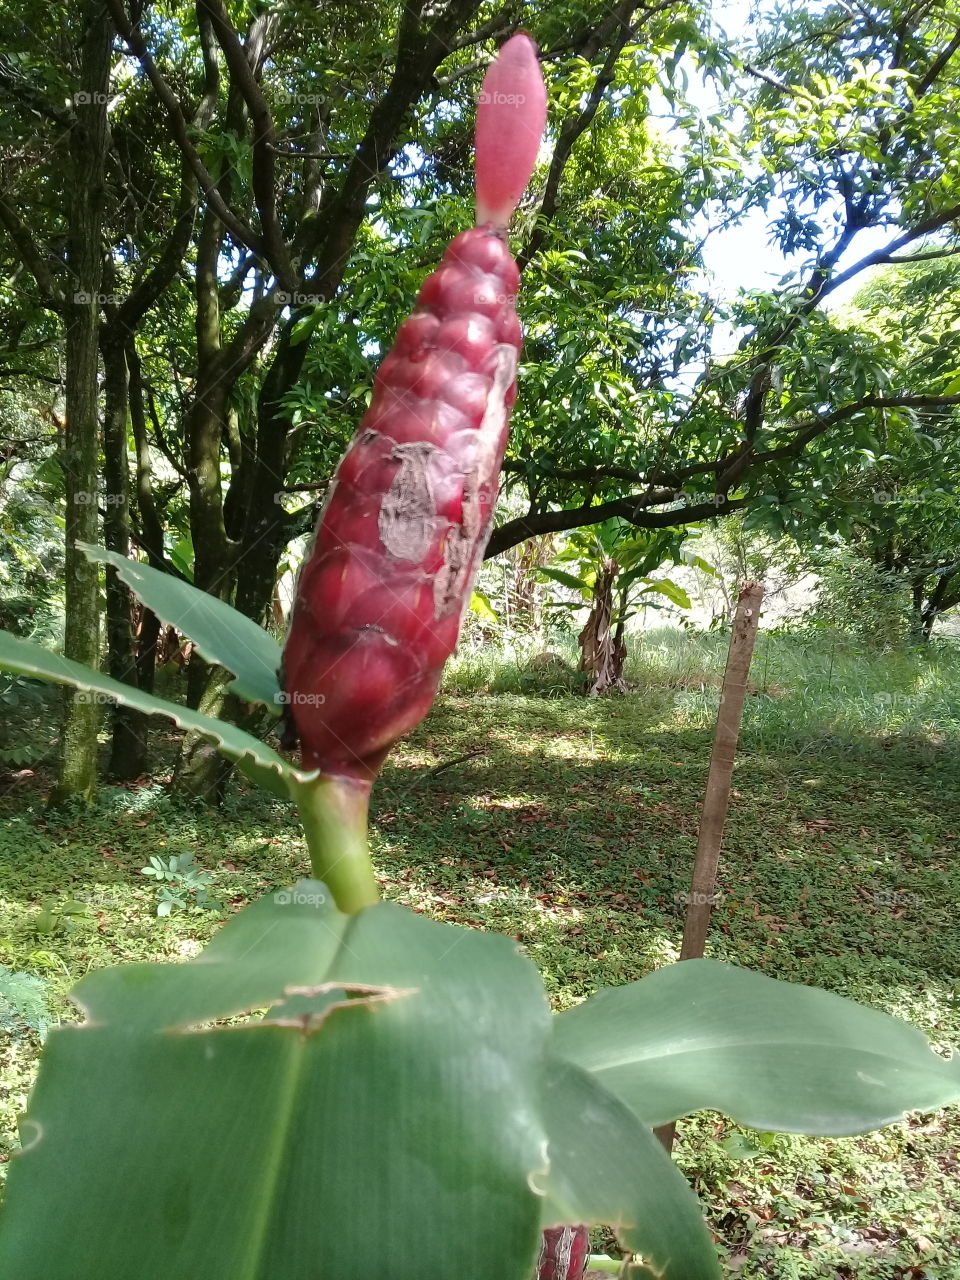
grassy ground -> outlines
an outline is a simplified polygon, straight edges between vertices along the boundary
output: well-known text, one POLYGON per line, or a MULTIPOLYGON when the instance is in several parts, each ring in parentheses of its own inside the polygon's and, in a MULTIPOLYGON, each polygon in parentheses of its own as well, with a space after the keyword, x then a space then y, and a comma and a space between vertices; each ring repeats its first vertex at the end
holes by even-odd
MULTIPOLYGON (((377 792, 373 834, 384 894, 434 916, 514 934, 537 962, 558 1007, 604 986, 632 979, 676 957, 682 919, 678 896, 687 888, 725 638, 649 632, 630 673, 638 688, 626 697, 591 701, 569 694, 563 669, 533 676, 524 664, 461 659, 435 712, 392 758, 377 792)), ((955 853, 960 811, 960 657, 949 650, 924 658, 868 660, 837 645, 764 636, 755 662, 721 870, 723 900, 714 917, 711 954, 794 981, 820 985, 912 1020, 940 1046, 960 1044, 960 868, 955 853)), ((212 892, 229 909, 304 872, 307 859, 291 814, 281 803, 237 790, 222 813, 176 807, 158 786, 106 791, 94 813, 43 811, 41 779, 12 785, 0 805, 0 964, 43 977, 54 1016, 70 1016, 65 992, 88 969, 124 960, 189 956, 210 936, 221 914, 193 909, 157 919, 157 888, 139 872, 150 855, 190 852, 213 875, 212 892)), ((704 1200, 730 1275, 744 1277, 856 1277, 949 1280, 960 1276, 960 1108, 852 1139, 820 1141, 780 1136, 768 1148, 716 1115, 684 1121, 676 1156, 704 1200)), ((16 1028, 4 1037, 0 1084, 0 1159, 9 1155, 39 1046, 35 1034, 16 1028)))

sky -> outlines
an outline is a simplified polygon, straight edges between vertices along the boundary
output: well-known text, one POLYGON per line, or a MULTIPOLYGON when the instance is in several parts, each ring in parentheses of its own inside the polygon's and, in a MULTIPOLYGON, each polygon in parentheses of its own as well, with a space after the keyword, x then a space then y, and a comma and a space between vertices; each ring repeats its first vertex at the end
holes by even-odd
MULTIPOLYGON (((739 289, 762 289, 774 284, 789 268, 789 263, 777 247, 769 243, 767 227, 774 214, 753 210, 736 225, 710 235, 704 249, 704 260, 718 294, 725 298, 734 297, 739 289)), ((751 0, 716 0, 713 9, 714 22, 733 38, 743 35, 749 27, 751 0)), ((873 228, 861 232, 838 263, 837 270, 841 271, 887 242, 895 234, 889 230, 873 228)), ((705 111, 714 111, 721 102, 712 86, 704 83, 698 88, 696 70, 690 64, 690 97, 705 111)), ((848 302, 869 278, 869 270, 841 287, 825 301, 825 309, 833 311, 848 302)))

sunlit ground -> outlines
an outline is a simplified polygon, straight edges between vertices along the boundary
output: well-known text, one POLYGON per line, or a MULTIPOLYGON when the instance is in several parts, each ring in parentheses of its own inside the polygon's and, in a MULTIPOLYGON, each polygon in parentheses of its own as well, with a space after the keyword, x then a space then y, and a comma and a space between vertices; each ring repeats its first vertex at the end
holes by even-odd
MULTIPOLYGON (((537 691, 521 668, 461 667, 432 716, 393 757, 377 789, 374 824, 375 859, 385 895, 439 918, 514 935, 541 969, 553 1001, 562 1008, 605 984, 632 980, 676 957, 709 748, 723 638, 666 635, 646 643, 631 672, 637 687, 626 697, 589 701, 548 683, 537 691)), ((792 981, 821 985, 913 1021, 941 1048, 960 1043, 960 864, 956 852, 960 791, 960 663, 875 661, 840 652, 811 654, 772 637, 755 662, 721 866, 722 902, 714 915, 711 954, 792 981)), ((68 1016, 67 989, 90 968, 144 957, 185 958, 211 934, 221 916, 192 909, 157 919, 157 888, 139 871, 151 854, 194 850, 199 865, 215 873, 211 893, 231 908, 306 871, 306 855, 290 810, 280 802, 236 791, 222 814, 173 806, 160 787, 105 791, 96 813, 53 816, 43 810, 43 777, 11 786, 0 803, 0 964, 45 978, 53 1015, 68 1016)), ((768 1146, 716 1115, 683 1122, 676 1156, 702 1197, 731 1276, 945 1279, 955 1277, 960 1248, 960 1195, 956 1175, 960 1111, 912 1117, 871 1136, 823 1141, 779 1136, 768 1146)), ((24 1030, 3 1036, 0 1112, 4 1159, 15 1145, 15 1114, 23 1105, 38 1051, 37 1037, 24 1030)))

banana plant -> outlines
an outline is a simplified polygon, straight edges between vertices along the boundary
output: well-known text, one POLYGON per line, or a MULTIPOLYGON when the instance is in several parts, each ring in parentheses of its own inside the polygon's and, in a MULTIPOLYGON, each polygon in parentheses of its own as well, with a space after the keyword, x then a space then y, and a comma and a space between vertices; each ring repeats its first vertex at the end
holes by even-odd
POLYGON ((451 1275, 518 1280, 570 1280, 584 1268, 589 1225, 612 1227, 624 1251, 621 1276, 719 1280, 719 1261, 696 1198, 652 1130, 699 1109, 716 1109, 757 1130, 821 1134, 859 1133, 960 1099, 960 1057, 943 1058, 908 1024, 827 993, 709 960, 684 961, 552 1015, 537 970, 512 939, 434 921, 380 899, 366 834, 366 800, 385 752, 428 709, 444 659, 452 648, 490 518, 519 341, 504 228, 534 165, 544 122, 544 91, 533 43, 514 35, 487 74, 477 117, 478 228, 455 240, 382 370, 368 415, 336 475, 300 585, 286 648, 226 604, 180 579, 93 547, 86 554, 112 565, 143 602, 232 674, 235 696, 272 709, 301 747, 299 761, 229 724, 153 696, 2 632, 0 667, 156 713, 204 734, 254 782, 298 804, 313 873, 232 915, 202 954, 185 964, 130 964, 88 974, 72 992, 83 1019, 49 1033, 0 1218, 0 1275, 25 1280, 317 1280, 447 1280, 451 1275))
POLYGON ((662 607, 658 597, 683 610, 692 606, 687 592, 669 576, 653 575, 667 563, 687 564, 716 575, 716 569, 685 544, 698 530, 637 530, 626 521, 616 518, 571 534, 552 565, 539 569, 541 575, 577 593, 576 600, 553 599, 553 608, 578 611, 588 604, 591 611, 579 638, 581 652, 580 669, 590 678, 590 693, 594 695, 625 688, 623 672, 627 654, 625 638, 626 624, 641 607, 662 607))

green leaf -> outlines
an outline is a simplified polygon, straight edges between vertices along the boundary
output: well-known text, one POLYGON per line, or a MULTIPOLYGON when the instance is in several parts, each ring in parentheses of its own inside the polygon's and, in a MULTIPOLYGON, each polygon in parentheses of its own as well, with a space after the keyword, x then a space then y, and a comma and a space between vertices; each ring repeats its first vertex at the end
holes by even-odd
POLYGON ((723 577, 717 568, 700 555, 684 550, 681 554, 684 563, 699 570, 708 575, 718 579, 723 577))
POLYGON ((680 586, 669 579, 661 579, 650 583, 639 595, 644 595, 652 593, 663 595, 678 607, 686 609, 691 608, 691 602, 689 596, 680 586))
POLYGON ((591 588, 590 584, 582 578, 577 577, 564 571, 553 568, 546 568, 542 567, 537 570, 540 574, 566 586, 589 595, 591 588))
POLYGON ((906 1111, 934 1109, 960 1099, 960 1055, 946 1060, 934 1052, 918 1030, 892 1017, 817 988, 794 985, 716 961, 701 959, 672 964, 624 987, 602 991, 555 1019, 555 1051, 595 1075, 602 1085, 623 1100, 646 1125, 658 1126, 700 1109, 720 1110, 749 1128, 836 1136, 864 1132, 900 1119, 906 1111))
POLYGON ((499 618, 486 594, 478 590, 473 590, 470 601, 470 609, 486 622, 499 623, 499 618))
POLYGON ((189 582, 193 581, 193 568, 195 555, 192 540, 189 535, 180 539, 174 547, 169 551, 169 559, 174 566, 189 582))
POLYGON ((277 716, 282 708, 278 678, 282 652, 273 637, 250 619, 221 600, 170 575, 101 548, 79 543, 79 547, 90 560, 111 565, 130 588, 163 622, 173 625, 193 640, 203 657, 226 668, 236 676, 229 686, 241 699, 266 705, 277 716))
POLYGON ((747 1135, 740 1133, 734 1133, 726 1138, 719 1144, 726 1153, 736 1160, 750 1160, 755 1159, 765 1154, 765 1148, 752 1141, 747 1135))
POLYGON ((262 787, 286 799, 291 795, 287 780, 302 781, 317 776, 316 772, 308 774, 297 769, 270 747, 234 725, 156 697, 87 667, 52 653, 42 647, 0 631, 0 668, 41 680, 68 685, 89 693, 93 697, 104 694, 104 700, 113 700, 146 713, 167 716, 183 729, 193 729, 213 739, 221 753, 235 762, 245 775, 262 787))
POLYGON ((545 1162, 546 1136, 539 1113, 539 1083, 550 1021, 542 985, 534 968, 506 938, 429 921, 393 904, 379 904, 348 918, 338 916, 320 882, 302 881, 285 895, 273 895, 230 921, 203 955, 183 966, 135 966, 128 977, 102 973, 85 980, 78 992, 92 1019, 51 1035, 24 1125, 24 1149, 12 1165, 0 1235, 0 1274, 23 1280, 170 1280, 174 1275, 216 1280, 304 1280, 308 1277, 390 1276, 392 1280, 447 1280, 452 1275, 528 1280, 538 1241, 541 1200, 531 1184, 545 1162), (197 1027, 197 1021, 230 1016, 249 1003, 272 1005, 267 1017, 237 1025, 197 1027))
POLYGON ((703 1220, 698 1200, 654 1134, 621 1102, 601 1086, 595 1076, 556 1059, 549 1064, 544 1089, 544 1112, 547 1124, 550 1161, 542 1226, 570 1223, 603 1224, 613 1228, 625 1249, 641 1255, 661 1280, 719 1280, 720 1272, 715 1250, 703 1220))

